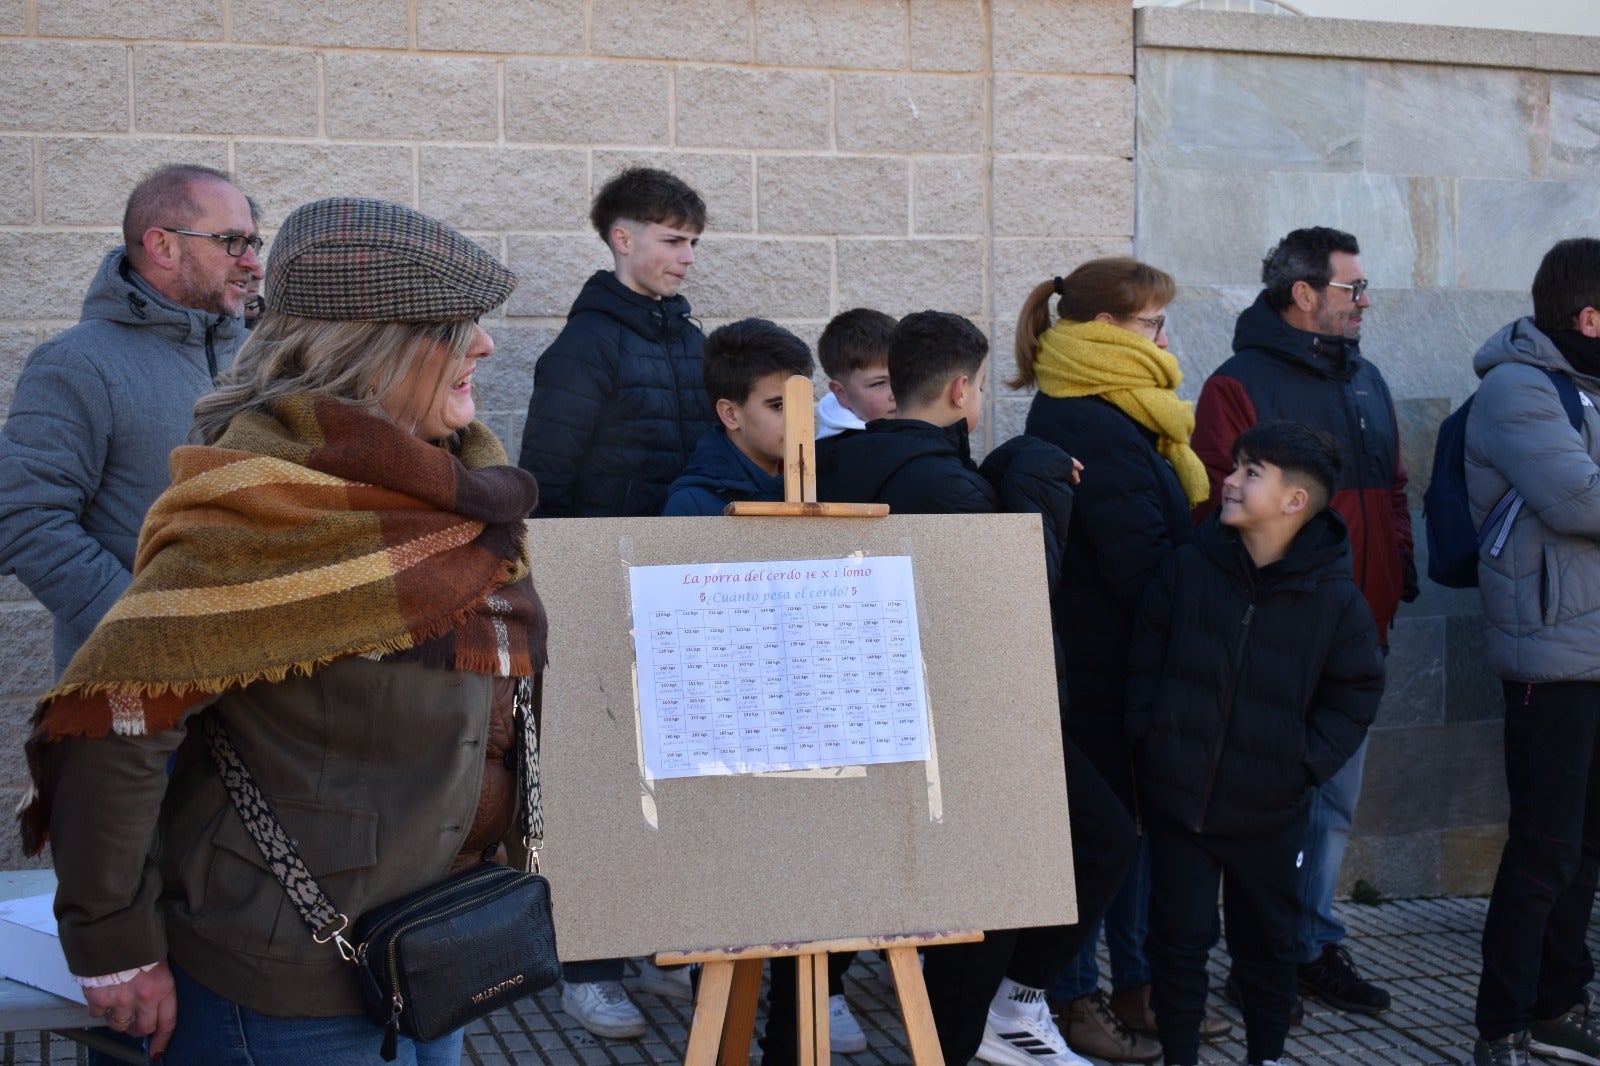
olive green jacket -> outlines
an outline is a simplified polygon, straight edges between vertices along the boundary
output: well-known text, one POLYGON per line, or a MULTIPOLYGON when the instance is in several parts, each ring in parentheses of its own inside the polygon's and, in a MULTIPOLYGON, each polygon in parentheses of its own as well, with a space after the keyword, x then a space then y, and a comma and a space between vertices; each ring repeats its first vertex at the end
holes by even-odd
POLYGON ((59 770, 50 834, 59 884, 56 905, 62 942, 72 972, 85 976, 113 973, 169 957, 203 984, 236 1004, 276 1016, 330 1016, 362 1011, 355 971, 330 944, 318 945, 243 826, 210 758, 197 714, 217 714, 314 877, 349 918, 444 878, 465 837, 478 802, 491 709, 491 677, 354 657, 318 669, 312 676, 250 686, 190 712, 183 727, 160 735, 68 740, 52 746, 59 770), (165 763, 174 746, 179 753, 169 782, 165 763))

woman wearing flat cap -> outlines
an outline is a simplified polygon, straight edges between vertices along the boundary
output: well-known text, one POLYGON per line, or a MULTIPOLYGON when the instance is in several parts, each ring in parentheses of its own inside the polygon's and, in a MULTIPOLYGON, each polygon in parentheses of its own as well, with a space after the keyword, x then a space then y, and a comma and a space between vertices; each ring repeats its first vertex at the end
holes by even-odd
MULTIPOLYGON (((383 1031, 364 1014, 355 971, 329 943, 317 943, 236 810, 207 745, 206 718, 229 739, 324 892, 351 918, 495 854, 514 823, 514 772, 505 767, 515 687, 545 665, 545 617, 528 575, 523 520, 536 503, 536 485, 474 416, 473 371, 494 345, 476 319, 506 300, 517 278, 458 232, 396 203, 340 197, 305 205, 288 216, 273 245, 267 272, 267 310, 217 391, 196 405, 196 445, 173 453, 173 484, 148 513, 132 582, 43 702, 27 751, 35 788, 20 818, 30 854, 51 843, 60 887, 55 901, 63 948, 91 1006, 113 1029, 150 1038, 150 1056, 181 1064, 376 1063, 383 1031)), ((461 1032, 426 1044, 400 1038, 400 1063, 459 1063, 461 1032)))

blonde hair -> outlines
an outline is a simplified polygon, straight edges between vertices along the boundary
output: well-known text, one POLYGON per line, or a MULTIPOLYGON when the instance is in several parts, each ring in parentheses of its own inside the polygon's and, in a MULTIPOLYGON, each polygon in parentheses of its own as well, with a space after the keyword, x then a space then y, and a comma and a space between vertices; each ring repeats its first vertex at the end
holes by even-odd
MULTIPOLYGON (((267 310, 241 348, 231 369, 219 377, 216 390, 197 401, 192 437, 202 443, 215 444, 235 416, 247 410, 265 410, 272 402, 296 396, 335 400, 396 422, 382 407, 400 386, 413 366, 441 344, 448 353, 436 382, 415 384, 407 403, 408 412, 417 395, 430 395, 459 368, 475 336, 476 320, 413 323, 323 320, 267 310)), ((404 428, 414 433, 424 412, 418 412, 404 428)))
POLYGON ((1055 278, 1041 283, 1030 292, 1020 314, 1015 336, 1015 359, 1017 374, 1006 383, 1013 388, 1029 387, 1035 381, 1034 367, 1039 337, 1050 328, 1049 298, 1058 294, 1057 319, 1075 322, 1088 322, 1104 311, 1118 319, 1128 319, 1152 304, 1164 306, 1173 300, 1177 286, 1171 274, 1129 257, 1106 257, 1085 262, 1063 278, 1055 278))

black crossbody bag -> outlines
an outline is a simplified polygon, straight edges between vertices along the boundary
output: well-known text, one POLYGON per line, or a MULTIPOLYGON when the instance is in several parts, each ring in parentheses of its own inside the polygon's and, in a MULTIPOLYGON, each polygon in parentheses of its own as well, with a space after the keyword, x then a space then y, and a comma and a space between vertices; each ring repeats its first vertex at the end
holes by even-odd
POLYGON ((433 1041, 511 1002, 551 987, 560 977, 548 881, 537 872, 543 837, 535 708, 539 678, 518 681, 515 711, 520 829, 528 859, 528 871, 486 863, 362 915, 353 925, 320 888, 213 713, 203 715, 208 743, 224 783, 250 835, 319 944, 333 943, 341 956, 356 968, 368 1016, 385 1030, 381 1051, 384 1062, 396 1059, 398 1034, 423 1042, 433 1041))

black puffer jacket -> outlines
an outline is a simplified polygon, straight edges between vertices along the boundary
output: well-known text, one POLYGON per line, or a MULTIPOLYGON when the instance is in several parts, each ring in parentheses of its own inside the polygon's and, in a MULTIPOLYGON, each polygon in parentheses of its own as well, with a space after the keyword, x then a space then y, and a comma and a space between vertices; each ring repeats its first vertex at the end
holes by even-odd
POLYGON ((838 502, 880 502, 889 504, 893 513, 994 513, 1000 509, 998 495, 971 460, 968 433, 965 421, 942 427, 914 419, 881 419, 870 422, 864 430, 846 432, 817 442, 817 484, 819 500, 838 502))
MULTIPOLYGON (((1041 515, 1043 547, 1052 614, 1052 635, 1057 677, 1058 702, 1064 732, 1068 718, 1069 697, 1065 683, 1065 657, 1061 617, 1057 610, 1065 556, 1070 550, 1067 533, 1073 522, 1074 492, 1071 482, 1074 472, 1073 457, 1055 445, 1033 436, 1019 435, 1001 445, 987 456, 978 469, 992 484, 1000 500, 1000 510, 1009 513, 1035 513, 1041 515)), ((1115 720, 1120 731, 1120 716, 1115 720)))
POLYGON ((1191 831, 1221 835, 1271 832, 1304 815, 1310 786, 1321 784, 1344 764, 1365 737, 1383 691, 1384 667, 1372 615, 1351 577, 1349 536, 1338 514, 1327 508, 1303 527, 1285 558, 1258 571, 1235 532, 1212 514, 1196 530, 1194 542, 1172 553, 1149 584, 1137 617, 1129 659, 1127 731, 1134 748, 1142 813, 1175 821, 1191 831))
MULTIPOLYGON (((1073 514, 1074 492, 1071 481, 1074 472, 1073 457, 1058 447, 1040 439, 1023 435, 1013 438, 991 452, 979 467, 979 471, 993 487, 999 499, 999 510, 1008 513, 1036 513, 1041 516, 1048 585, 1052 593, 1052 615, 1055 608, 1054 592, 1058 589, 1067 537, 1073 514)), ((1053 617, 1053 627, 1059 631, 1060 619, 1053 617)), ((1059 672, 1060 650, 1057 654, 1059 672)))
POLYGON ((1131 810, 1135 800, 1130 758, 1123 732, 1127 656, 1135 615, 1146 586, 1163 560, 1193 535, 1188 503, 1172 466, 1156 451, 1156 436, 1100 397, 1053 398, 1040 393, 1034 398, 1024 432, 1059 446, 1084 464, 1065 544, 1061 579, 1052 598, 1052 612, 1063 649, 1063 676, 1069 712, 1064 715, 1064 729, 1131 810))
POLYGON ((701 374, 702 332, 690 317, 690 305, 681 295, 657 300, 628 290, 609 270, 591 275, 570 310, 566 326, 535 364, 535 384, 523 433, 519 465, 534 474, 540 484, 540 503, 534 517, 657 515, 662 511, 670 484, 682 471, 700 436, 716 424, 701 374))

